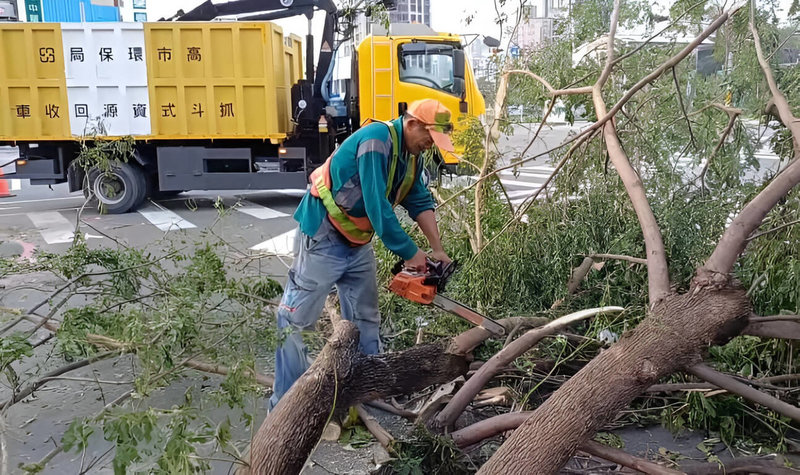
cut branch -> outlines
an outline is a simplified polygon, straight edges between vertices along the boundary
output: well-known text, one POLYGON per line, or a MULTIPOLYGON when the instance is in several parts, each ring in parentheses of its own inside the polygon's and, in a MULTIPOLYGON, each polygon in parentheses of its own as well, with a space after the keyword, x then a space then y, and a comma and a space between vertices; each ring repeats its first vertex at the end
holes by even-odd
POLYGON ((334 333, 313 364, 293 385, 263 422, 252 443, 250 473, 299 473, 332 414, 344 411, 353 404, 394 394, 415 392, 431 385, 443 383, 467 372, 468 366, 465 356, 448 353, 443 343, 418 346, 402 352, 377 355, 364 355, 358 352, 359 333, 355 325, 347 320, 335 324, 334 333))
POLYGON ((625 255, 609 254, 591 254, 587 256, 596 259, 601 259, 620 260, 638 264, 646 265, 648 260, 644 259, 625 255))
POLYGON ((621 312, 625 309, 621 307, 601 307, 576 312, 556 319, 539 328, 531 330, 511 343, 496 354, 488 361, 467 381, 443 410, 437 416, 435 420, 436 425, 441 428, 451 427, 457 418, 491 378, 507 365, 534 346, 545 337, 553 334, 574 323, 603 313, 621 312))
POLYGON ((618 449, 590 440, 582 444, 578 449, 595 456, 613 462, 649 475, 680 475, 684 472, 674 470, 642 458, 636 457, 618 449))
POLYGON ((751 318, 749 324, 742 332, 742 334, 748 335, 783 339, 800 340, 800 324, 796 321, 753 321, 751 318))
POLYGON ((730 392, 741 396, 749 400, 769 408, 776 412, 794 420, 800 422, 800 408, 784 402, 778 399, 749 386, 727 375, 720 373, 705 364, 701 363, 687 369, 688 372, 698 377, 730 392))

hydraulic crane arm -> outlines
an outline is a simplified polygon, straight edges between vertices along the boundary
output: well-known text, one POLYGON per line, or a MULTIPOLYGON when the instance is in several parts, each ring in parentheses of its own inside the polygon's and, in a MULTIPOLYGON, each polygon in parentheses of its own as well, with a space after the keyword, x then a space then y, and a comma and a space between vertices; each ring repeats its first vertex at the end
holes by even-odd
POLYGON ((306 39, 306 79, 313 84, 313 97, 321 97, 321 90, 323 78, 330 66, 333 52, 334 35, 336 30, 338 9, 332 0, 238 0, 216 4, 208 0, 187 13, 180 11, 168 20, 179 21, 209 21, 222 16, 236 16, 238 20, 247 21, 268 21, 301 15, 305 15, 309 22, 309 29, 306 39), (315 10, 320 10, 326 13, 322 39, 315 76, 314 62, 314 43, 311 31, 311 21, 315 10))

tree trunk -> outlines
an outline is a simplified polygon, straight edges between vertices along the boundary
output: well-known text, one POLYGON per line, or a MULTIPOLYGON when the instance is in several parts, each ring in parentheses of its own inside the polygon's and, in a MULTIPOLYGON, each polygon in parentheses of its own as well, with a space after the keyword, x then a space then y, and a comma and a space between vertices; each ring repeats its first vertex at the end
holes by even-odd
POLYGON ((299 473, 333 413, 340 413, 358 402, 403 392, 413 392, 434 384, 444 383, 466 373, 468 369, 466 356, 449 353, 446 346, 449 342, 419 346, 403 352, 374 355, 364 355, 358 352, 359 333, 354 323, 343 321, 336 324, 333 335, 313 364, 290 389, 264 421, 252 442, 250 471, 255 474, 286 474, 299 473))
POLYGON ((693 285, 688 294, 672 294, 655 304, 646 319, 610 349, 603 352, 563 385, 523 423, 480 470, 482 474, 557 473, 577 447, 588 439, 636 397, 661 378, 700 362, 702 353, 709 345, 722 343, 738 333, 747 323, 752 308, 743 288, 732 284, 718 287, 705 287, 693 285))
MULTIPOLYGON (((406 351, 379 355, 364 355, 358 352, 359 331, 351 322, 336 319, 333 335, 313 364, 290 389, 264 421, 251 444, 251 460, 249 469, 239 469, 238 474, 284 474, 299 473, 316 444, 332 414, 345 411, 354 404, 395 394, 408 394, 436 384, 443 384, 467 373, 470 353, 484 341, 492 336, 487 330, 479 327, 472 328, 451 339, 432 344, 416 346, 406 351)), ((545 318, 511 317, 498 321, 507 331, 518 326, 524 330, 545 323, 545 318)))

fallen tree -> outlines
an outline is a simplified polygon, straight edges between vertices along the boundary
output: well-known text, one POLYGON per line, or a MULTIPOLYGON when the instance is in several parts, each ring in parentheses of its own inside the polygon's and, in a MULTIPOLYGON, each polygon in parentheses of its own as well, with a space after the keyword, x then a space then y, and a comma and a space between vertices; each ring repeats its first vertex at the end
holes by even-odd
MULTIPOLYGON (((503 319, 508 339, 477 348, 489 335, 477 328, 450 339, 458 327, 399 325, 389 339, 416 336, 416 346, 372 357, 355 352, 358 335, 347 322, 336 323, 317 361, 264 422, 252 442, 251 467, 255 473, 298 473, 330 418, 358 402, 432 388, 428 398, 412 397, 407 407, 375 401, 381 408, 441 431, 466 452, 492 438, 506 441, 482 469, 484 473, 555 473, 577 450, 649 473, 670 473, 670 469, 595 444, 590 439, 641 396, 703 392, 705 398, 734 394, 797 422, 796 388, 774 386, 799 379, 793 370, 762 375, 715 368, 714 352, 739 335, 798 340, 798 312, 789 305, 756 314, 760 288, 791 277, 750 276, 741 285, 734 276, 746 246, 772 238, 787 242, 797 220, 791 215, 792 191, 800 179, 797 119, 772 74, 753 18, 750 29, 758 62, 772 96, 767 109, 783 123, 794 160, 758 192, 743 192, 748 205, 718 205, 737 212, 706 254, 682 253, 668 242, 677 234, 710 234, 688 219, 685 227, 667 227, 657 196, 668 196, 690 210, 697 180, 697 196, 715 196, 725 185, 720 168, 740 151, 731 145, 743 141, 741 121, 753 111, 726 104, 718 94, 684 103, 679 82, 686 77, 676 72, 700 43, 743 20, 744 9, 717 13, 695 39, 640 76, 625 62, 645 50, 648 42, 625 49, 614 38, 621 5, 617 2, 601 68, 578 81, 549 78, 546 71, 506 70, 494 110, 501 113, 504 99, 520 90, 514 78, 523 77, 544 91, 550 115, 557 100, 588 98, 582 107, 596 114, 596 120, 562 144, 570 147, 549 150, 558 161, 550 178, 520 206, 514 206, 502 189, 479 185, 472 203, 454 194, 442 198, 467 210, 474 222, 447 208, 456 222, 446 229, 458 242, 462 230, 475 264, 454 291, 488 313, 519 314, 549 307, 550 324, 540 318, 503 319), (571 247, 550 241, 537 252, 559 254, 554 260, 527 264, 539 257, 526 246, 524 219, 537 220, 536 196, 548 197, 547 216, 531 225, 564 236, 574 205, 608 183, 625 188, 630 206, 609 205, 602 211, 620 219, 636 216, 636 226, 609 226, 602 215, 581 222, 602 232, 609 227, 637 245, 615 248, 617 240, 585 233, 571 247), (665 170, 642 158, 641 137, 656 127, 664 135, 685 124, 690 129, 683 148, 706 160, 698 179, 659 188, 665 170), (659 78, 678 84, 679 114, 673 122, 636 122, 661 102, 659 78), (547 348, 561 343, 589 347, 569 369, 560 354, 547 353, 547 348), (626 310, 605 308, 601 323, 580 323, 597 312, 576 310, 608 303, 624 305, 626 310), (570 188, 596 154, 592 187, 570 188), (726 116, 712 133, 703 135, 698 123, 721 111, 726 116), (504 225, 493 212, 491 191, 512 215, 504 225), (544 279, 560 281, 561 293, 531 291, 544 279), (474 423, 486 404, 506 414, 474 423), (645 265, 643 300, 633 291, 645 265), (626 285, 617 285, 612 272, 632 275, 626 285), (532 281, 525 293, 505 282, 532 281), (679 270, 703 261, 690 278, 679 270), (471 353, 478 350, 486 361, 470 365, 471 353), (604 326, 611 328, 608 344, 598 341, 604 326), (505 253, 527 265, 510 266, 505 253), (518 231, 517 235, 501 248, 505 235, 518 231), (421 344, 433 336, 441 339, 433 344, 421 344), (614 97, 616 102, 608 108, 604 100, 614 97), (555 260, 566 262, 567 272, 555 260)), ((253 363, 239 365, 236 343, 245 339, 238 329, 263 346, 263 335, 251 330, 269 326, 255 318, 276 294, 275 285, 259 288, 225 280, 213 252, 201 254, 185 275, 149 272, 163 260, 131 252, 115 255, 80 250, 56 266, 60 279, 54 291, 1 328, 2 333, 27 320, 35 327, 1 342, 19 355, 8 363, 11 395, 0 404, 0 417, 45 384, 54 384, 68 372, 126 352, 135 353, 142 363, 139 381, 126 383, 146 394, 186 368, 227 375, 225 387, 237 398, 237 384, 270 386, 270 376, 258 374, 253 363), (13 360, 54 339, 84 358, 28 381, 14 379, 13 360), (98 295, 95 306, 65 312, 70 296, 98 295), (212 344, 231 341, 231 347, 221 351, 212 344), (106 270, 88 269, 82 260, 106 270), (113 351, 94 355, 98 347, 113 351)), ((481 183, 537 157, 526 156, 528 145, 512 163, 490 171, 488 147, 482 151, 481 183)), ((744 460, 740 470, 763 466, 779 474, 772 461, 744 460)), ((385 315, 389 320, 406 318, 399 306, 394 301, 385 315)), ((495 140, 501 121, 494 119, 485 136, 495 140)), ((247 458, 225 446, 234 463, 245 465, 247 458)), ((782 251, 773 251, 764 262, 780 262, 782 251)), ((190 451, 182 460, 194 464, 199 457, 190 451)), ((714 473, 711 466, 693 468, 697 473, 714 473)), ((132 446, 116 441, 123 454, 132 446)), ((531 143, 545 126, 544 117, 531 143)))
MULTIPOLYGON (((577 137, 579 142, 588 139, 595 130, 602 134, 608 158, 624 184, 640 224, 646 252, 650 300, 644 320, 609 349, 602 352, 532 412, 513 418, 519 427, 481 469, 479 473, 556 473, 575 451, 636 398, 665 377, 677 372, 687 372, 736 394, 749 398, 799 422, 800 413, 792 406, 718 373, 702 364, 709 345, 723 345, 746 330, 754 334, 768 334, 756 320, 750 321, 753 309, 745 288, 731 276, 731 270, 748 241, 767 215, 800 181, 800 125, 775 83, 760 46, 760 39, 751 17, 750 28, 755 42, 757 56, 783 124, 787 124, 794 144, 794 160, 745 206, 723 234, 711 255, 697 271, 687 291, 677 293, 671 285, 666 253, 658 222, 650 206, 643 181, 624 150, 617 133, 615 117, 635 94, 685 59, 704 40, 738 13, 738 7, 722 13, 690 43, 678 53, 630 88, 612 108, 608 109, 603 98, 603 90, 615 66, 615 36, 621 4, 616 0, 606 47, 605 67, 594 85, 570 90, 556 90, 539 77, 553 100, 562 95, 590 93, 598 120, 577 137)), ((518 349, 496 354, 497 363, 486 364, 475 373, 436 418, 438 428, 450 428, 467 405, 497 371, 533 346, 539 339, 523 337, 517 340, 518 349)), ((281 426, 286 414, 303 414, 320 403, 304 390, 286 398, 281 411, 267 418, 260 432, 264 434, 281 426)), ((269 458, 275 439, 256 438, 257 464, 269 458)), ((736 110, 702 172, 701 179, 705 179, 711 161, 740 113, 736 110)), ((330 391, 315 394, 326 403, 321 407, 331 408, 330 391)), ((467 427, 453 434, 461 438, 476 429, 467 427)), ((492 243, 477 239, 477 246, 489 247, 492 243)), ((329 368, 347 369, 328 363, 329 368)), ((492 176, 483 171, 482 180, 492 176)), ((356 394, 369 392, 361 388, 356 394)), ((776 326, 771 336, 780 331, 776 326)))

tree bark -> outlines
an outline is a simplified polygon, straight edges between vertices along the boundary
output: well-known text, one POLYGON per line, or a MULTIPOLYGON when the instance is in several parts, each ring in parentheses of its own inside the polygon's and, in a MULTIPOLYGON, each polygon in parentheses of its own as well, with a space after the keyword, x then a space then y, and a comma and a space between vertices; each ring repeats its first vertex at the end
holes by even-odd
POLYGON ((456 394, 450 402, 437 416, 435 420, 436 427, 440 429, 450 427, 467 406, 492 377, 507 365, 539 342, 542 338, 555 333, 571 324, 604 312, 619 312, 625 310, 620 307, 603 307, 576 312, 552 321, 541 327, 528 331, 527 333, 505 347, 479 369, 456 394))
POLYGON ((619 411, 661 378, 679 370, 693 366, 702 360, 700 352, 711 344, 721 344, 740 332, 746 324, 751 311, 751 306, 743 288, 731 286, 721 287, 694 287, 685 295, 672 294, 655 304, 650 314, 625 338, 595 358, 582 370, 565 383, 520 426, 478 473, 484 474, 507 473, 556 473, 579 445, 587 440, 619 411))
POLYGON ((355 325, 347 320, 336 324, 333 335, 310 368, 300 377, 263 422, 252 443, 250 470, 255 474, 291 474, 300 472, 308 456, 318 441, 326 424, 331 417, 359 402, 399 393, 413 392, 434 384, 446 382, 466 373, 469 366, 465 356, 447 353, 445 343, 424 345, 402 352, 379 355, 363 355, 358 352, 359 333, 355 325))

